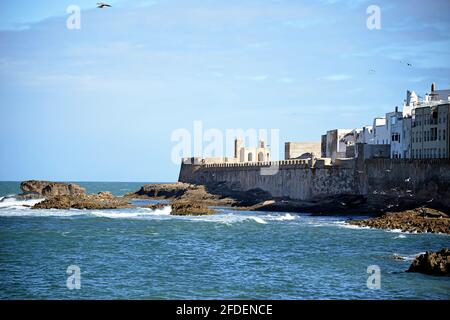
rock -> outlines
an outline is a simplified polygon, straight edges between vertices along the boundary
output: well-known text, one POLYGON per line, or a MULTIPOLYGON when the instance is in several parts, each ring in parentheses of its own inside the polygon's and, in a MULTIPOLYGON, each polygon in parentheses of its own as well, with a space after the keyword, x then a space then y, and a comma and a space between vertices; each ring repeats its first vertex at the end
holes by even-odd
POLYGON ((399 261, 403 261, 407 260, 405 258, 395 254, 391 257, 395 260, 399 261))
POLYGON ((77 184, 56 182, 44 181, 31 180, 29 181, 25 181, 21 183, 20 187, 24 194, 28 193, 32 193, 40 195, 45 197, 49 197, 61 195, 80 195, 85 194, 86 190, 78 185, 77 184))
POLYGON ((44 197, 41 194, 37 193, 29 192, 25 192, 27 193, 24 193, 14 196, 15 199, 20 200, 30 200, 41 199, 44 197))
POLYGON ((157 204, 149 204, 142 207, 147 208, 154 210, 157 210, 162 209, 168 206, 171 206, 168 204, 164 204, 161 203, 157 204))
POLYGON ((185 183, 174 183, 172 184, 151 184, 145 185, 139 190, 133 193, 129 193, 124 197, 133 198, 141 198, 164 199, 180 199, 188 201, 201 202, 208 205, 231 205, 236 201, 226 196, 212 193, 204 186, 185 183))
POLYGON ((379 217, 365 220, 350 220, 346 222, 353 225, 384 229, 398 229, 405 232, 415 232, 422 233, 426 232, 433 233, 445 233, 450 234, 450 220, 445 213, 435 210, 421 207, 416 209, 392 213, 388 212, 379 217))
POLYGON ((177 200, 172 203, 171 207, 172 207, 171 215, 177 215, 181 216, 188 215, 193 215, 197 216, 202 215, 210 215, 215 213, 215 210, 212 209, 203 203, 184 200, 177 200))
POLYGON ((445 248, 440 251, 436 252, 427 252, 418 256, 415 259, 407 271, 408 272, 417 272, 426 274, 431 275, 443 275, 450 276, 450 248, 445 248))
POLYGON ((105 199, 110 199, 114 198, 113 194, 110 192, 106 192, 102 191, 104 192, 99 192, 97 195, 98 198, 105 199))
POLYGON ((173 199, 178 198, 185 194, 189 190, 196 187, 190 184, 184 183, 174 183, 172 184, 149 184, 142 186, 140 190, 136 191, 137 192, 127 194, 126 197, 143 198, 152 198, 169 199, 173 199))
POLYGON ((59 195, 51 197, 33 206, 33 209, 104 209, 110 209, 129 208, 133 207, 129 203, 127 199, 115 197, 108 193, 103 192, 96 195, 88 195, 84 194, 78 195, 59 195))

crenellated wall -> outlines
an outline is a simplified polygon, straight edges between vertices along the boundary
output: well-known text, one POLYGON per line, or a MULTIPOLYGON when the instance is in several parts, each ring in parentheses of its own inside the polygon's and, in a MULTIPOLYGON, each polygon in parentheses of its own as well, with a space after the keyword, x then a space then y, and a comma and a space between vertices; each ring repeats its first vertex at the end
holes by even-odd
POLYGON ((304 160, 295 160, 271 162, 238 164, 193 164, 183 163, 180 172, 179 181, 184 182, 207 185, 220 182, 225 183, 234 190, 245 191, 258 188, 268 192, 274 197, 287 198, 299 200, 313 200, 338 195, 362 195, 385 194, 394 196, 398 195, 425 200, 437 201, 450 208, 450 159, 427 160, 407 159, 371 159, 356 163, 351 160, 338 160, 335 165, 324 165, 320 159, 314 163, 304 160), (278 173, 271 175, 265 175, 267 170, 275 165, 278 173))
POLYGON ((207 185, 219 182, 226 182, 233 190, 245 191, 258 188, 268 192, 274 197, 288 198, 302 200, 309 200, 333 195, 344 194, 358 194, 358 182, 355 178, 355 171, 352 166, 344 165, 340 166, 319 166, 311 168, 307 161, 296 160, 290 161, 269 162, 265 164, 239 164, 205 165, 182 164, 179 181, 197 184, 207 185), (277 174, 270 174, 269 167, 276 165, 277 174))

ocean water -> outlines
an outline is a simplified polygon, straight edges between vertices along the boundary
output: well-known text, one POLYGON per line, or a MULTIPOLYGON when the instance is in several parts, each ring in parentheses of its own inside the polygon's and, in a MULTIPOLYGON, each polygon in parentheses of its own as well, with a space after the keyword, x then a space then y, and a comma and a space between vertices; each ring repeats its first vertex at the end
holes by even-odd
MULTIPOLYGON (((28 206, 39 200, 21 201, 2 197, 18 192, 18 183, 0 182, 0 299, 450 299, 450 277, 438 277, 405 272, 415 255, 428 250, 437 250, 450 245, 450 236, 435 234, 414 234, 354 227, 345 223, 346 217, 316 217, 305 214, 234 211, 228 208, 218 208, 219 214, 202 217, 176 217, 170 215, 170 206, 157 211, 144 208, 99 211, 93 210, 31 210, 28 206), (380 269, 380 290, 369 289, 367 267, 376 264, 380 269), (67 283, 69 266, 77 266, 80 270, 80 289, 68 290, 67 283), (397 260, 395 256, 406 260, 397 260)), ((111 191, 118 195, 138 189, 143 183, 81 183, 90 192, 111 191)))

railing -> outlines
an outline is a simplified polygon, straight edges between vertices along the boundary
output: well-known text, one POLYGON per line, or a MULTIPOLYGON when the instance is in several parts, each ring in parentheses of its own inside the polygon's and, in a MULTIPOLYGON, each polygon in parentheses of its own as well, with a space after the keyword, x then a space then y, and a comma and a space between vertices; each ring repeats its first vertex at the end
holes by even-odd
POLYGON ((203 164, 204 167, 209 168, 218 168, 241 167, 264 167, 279 166, 300 165, 307 166, 311 163, 309 159, 296 159, 294 160, 290 160, 270 161, 250 162, 228 163, 217 163, 203 164))

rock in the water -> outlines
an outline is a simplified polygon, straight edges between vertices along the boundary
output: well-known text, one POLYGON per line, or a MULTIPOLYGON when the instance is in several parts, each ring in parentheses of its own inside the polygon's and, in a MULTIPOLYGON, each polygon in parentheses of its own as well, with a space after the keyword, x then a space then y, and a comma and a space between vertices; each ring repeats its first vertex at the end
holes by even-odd
POLYGON ((142 198, 165 199, 173 199, 197 202, 202 202, 208 205, 229 205, 236 201, 224 195, 212 193, 204 186, 177 182, 179 183, 167 184, 150 184, 144 185, 141 189, 136 192, 125 195, 125 197, 132 198, 142 198))
POLYGON ((427 252, 418 256, 413 262, 407 271, 408 272, 417 272, 432 275, 450 275, 450 248, 445 248, 440 251, 436 252, 427 252))
POLYGON ((22 182, 20 186, 22 191, 25 193, 32 193, 40 195, 46 197, 51 197, 61 195, 80 195, 85 194, 86 190, 78 185, 77 184, 57 182, 43 181, 31 180, 22 182))
POLYGON ((148 204, 142 207, 154 210, 159 210, 169 206, 171 205, 167 204, 157 203, 159 204, 148 204))
POLYGON ((129 208, 133 207, 129 203, 127 199, 115 197, 111 195, 113 194, 103 192, 96 195, 88 195, 84 194, 80 195, 58 195, 47 199, 33 206, 33 209, 101 209, 110 209, 129 208))
POLYGON ((196 202, 184 200, 177 200, 172 203, 172 208, 171 215, 193 215, 197 216, 202 215, 210 215, 215 213, 215 210, 212 209, 208 207, 208 206, 201 202, 196 202))
POLYGON ((450 233, 450 218, 448 218, 446 214, 429 208, 419 208, 412 210, 407 210, 402 212, 388 213, 376 218, 364 220, 353 220, 347 221, 349 224, 368 227, 386 229, 397 229, 406 232, 415 232, 420 233, 424 232, 435 233, 450 233))

